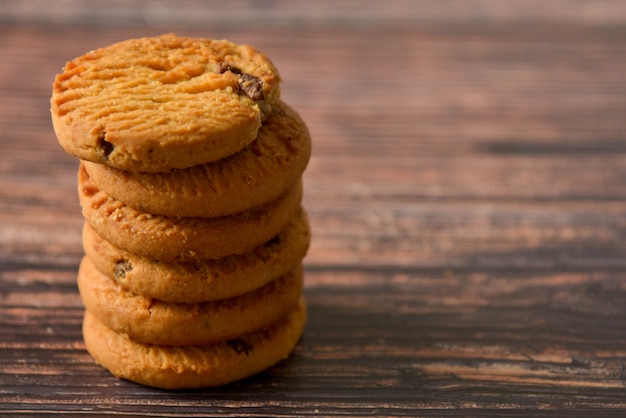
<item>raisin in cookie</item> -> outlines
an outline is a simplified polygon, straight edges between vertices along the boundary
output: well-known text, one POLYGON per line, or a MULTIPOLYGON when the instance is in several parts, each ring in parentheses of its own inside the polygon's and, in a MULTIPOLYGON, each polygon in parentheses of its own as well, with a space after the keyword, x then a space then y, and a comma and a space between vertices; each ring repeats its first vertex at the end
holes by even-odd
POLYGON ((169 216, 192 217, 211 217, 227 215, 249 209, 275 199, 287 191, 300 178, 306 167, 311 154, 311 140, 305 123, 295 111, 279 100, 270 116, 263 124, 256 139, 244 149, 229 157, 216 162, 195 166, 187 169, 173 170, 167 173, 144 173, 117 169, 101 164, 85 162, 85 169, 96 185, 108 195, 142 212, 169 216))
POLYGON ((163 346, 139 343, 131 340, 126 336, 110 329, 97 320, 93 315, 86 311, 83 322, 83 335, 86 348, 98 364, 110 371, 114 376, 145 385, 165 389, 186 389, 221 386, 251 376, 269 368, 289 356, 296 346, 305 326, 307 313, 304 300, 300 299, 298 306, 284 318, 269 327, 225 341, 203 346, 163 346))
POLYGON ((251 46, 235 44, 229 41, 191 38, 167 34, 158 37, 131 39, 92 51, 69 62, 55 79, 51 99, 51 117, 58 141, 66 152, 81 159, 102 163, 125 170, 159 172, 215 161, 235 153, 253 141, 263 120, 271 113, 272 105, 280 95, 280 75, 270 59, 251 46))
POLYGON ((78 174, 78 195, 84 218, 99 235, 116 246, 134 254, 166 262, 194 261, 221 258, 235 254, 244 254, 273 238, 286 227, 301 208, 302 190, 302 181, 297 182, 295 186, 284 195, 262 206, 228 216, 213 218, 179 218, 148 214, 134 210, 122 202, 111 198, 95 186, 81 165, 78 174))
POLYGON ((183 263, 167 263, 132 254, 117 247, 101 238, 85 221, 83 231, 83 245, 86 254, 99 271, 134 293, 168 302, 193 303, 229 298, 249 292, 262 286, 293 269, 305 257, 311 238, 309 225, 305 211, 301 209, 288 226, 275 237, 245 254, 228 256, 220 259, 183 263))

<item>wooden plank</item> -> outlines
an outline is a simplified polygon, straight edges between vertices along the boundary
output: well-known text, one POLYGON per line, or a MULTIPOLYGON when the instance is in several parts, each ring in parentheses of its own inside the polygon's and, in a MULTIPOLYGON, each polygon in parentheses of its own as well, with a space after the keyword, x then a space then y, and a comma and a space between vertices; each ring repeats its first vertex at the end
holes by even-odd
POLYGON ((277 411, 271 406, 278 404, 285 415, 318 411, 351 414, 380 411, 410 416, 422 408, 437 412, 474 405, 479 408, 507 405, 510 409, 534 408, 583 410, 603 401, 610 408, 624 408, 622 364, 626 312, 622 302, 624 295, 624 272, 554 274, 547 272, 440 273, 380 274, 309 270, 306 293, 310 304, 310 318, 306 334, 293 357, 268 372, 222 389, 167 394, 115 379, 93 364, 79 341, 81 312, 77 296, 67 300, 69 273, 62 273, 65 284, 49 283, 50 289, 41 288, 41 282, 33 281, 22 284, 22 290, 45 298, 48 304, 18 302, 16 295, 2 301, 3 323, 25 331, 19 345, 2 338, 0 345, 0 379, 5 385, 0 396, 0 410, 18 412, 22 410, 103 411, 150 414, 175 406, 171 416, 185 416, 208 402, 215 412, 223 408, 236 415, 254 409, 254 415, 269 416, 277 411), (611 349, 606 346, 607 339, 615 343, 611 349), (42 387, 54 388, 54 392, 41 391, 42 387))

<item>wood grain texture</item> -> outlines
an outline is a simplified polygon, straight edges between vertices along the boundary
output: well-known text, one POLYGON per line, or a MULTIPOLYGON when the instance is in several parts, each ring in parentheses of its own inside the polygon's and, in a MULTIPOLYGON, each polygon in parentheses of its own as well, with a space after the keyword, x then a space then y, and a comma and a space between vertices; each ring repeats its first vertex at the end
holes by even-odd
MULTIPOLYGON (((361 16, 346 8, 334 13, 324 1, 313 15, 270 1, 262 20, 224 10, 222 24, 204 28, 198 16, 141 21, 143 2, 132 2, 128 19, 113 20, 114 8, 83 12, 88 24, 80 25, 80 1, 73 2, 78 9, 62 9, 48 15, 16 9, 21 2, 8 2, 0 26, 0 302, 0 413, 15 416, 77 415, 190 416, 621 416, 626 410, 626 35, 624 3, 603 1, 575 9, 557 0, 545 13, 495 1, 480 1, 482 11, 452 2, 420 12, 423 2, 393 2, 399 8, 376 19, 376 2, 367 2, 361 16), (53 77, 67 60, 94 48, 127 38, 171 32, 249 42, 270 55, 284 77, 283 98, 307 120, 314 142, 314 153, 305 176, 305 202, 313 227, 313 243, 305 264, 305 290, 311 315, 303 339, 290 359, 255 377, 219 389, 175 392, 154 390, 113 378, 86 354, 80 330, 83 309, 76 287, 82 220, 76 194, 77 162, 60 150, 51 127, 48 101, 53 77)), ((180 10, 194 10, 189 1, 180 10)))

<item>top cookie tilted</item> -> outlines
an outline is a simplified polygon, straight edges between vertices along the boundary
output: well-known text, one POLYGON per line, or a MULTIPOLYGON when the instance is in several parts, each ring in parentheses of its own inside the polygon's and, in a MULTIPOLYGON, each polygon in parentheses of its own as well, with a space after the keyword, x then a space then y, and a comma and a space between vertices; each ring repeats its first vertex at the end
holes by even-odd
POLYGON ((230 41, 190 38, 168 34, 157 37, 133 39, 92 51, 69 62, 55 78, 51 100, 52 121, 59 142, 66 152, 78 158, 129 171, 160 172, 216 161, 239 151, 255 139, 262 122, 271 112, 272 105, 280 96, 280 74, 269 58, 251 46, 234 44, 230 41))

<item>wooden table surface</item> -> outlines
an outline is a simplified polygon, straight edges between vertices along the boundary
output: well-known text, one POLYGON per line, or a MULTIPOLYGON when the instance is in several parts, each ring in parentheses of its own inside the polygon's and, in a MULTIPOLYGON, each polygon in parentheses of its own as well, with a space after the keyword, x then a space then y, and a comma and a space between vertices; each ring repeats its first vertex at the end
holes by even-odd
POLYGON ((294 2, 154 2, 72 2, 60 3, 9 1, 0 5, 0 412, 15 416, 76 415, 189 416, 621 416, 626 408, 626 2, 553 1, 540 10, 526 2, 474 1, 294 2), (315 234, 306 262, 305 292, 311 314, 303 337, 291 358, 254 377, 219 389, 171 392, 147 388, 114 378, 85 352, 80 327, 83 311, 76 285, 82 220, 76 194, 77 161, 60 150, 49 120, 51 81, 67 60, 118 40, 166 32, 252 43, 271 57, 284 76, 283 98, 306 119, 314 140, 314 153, 305 176, 305 200, 315 234))

